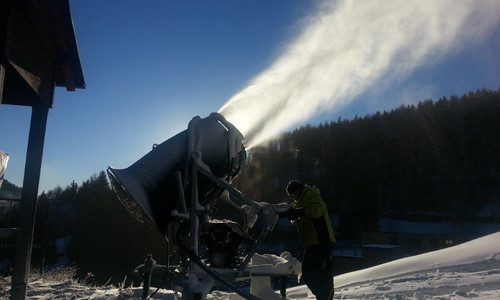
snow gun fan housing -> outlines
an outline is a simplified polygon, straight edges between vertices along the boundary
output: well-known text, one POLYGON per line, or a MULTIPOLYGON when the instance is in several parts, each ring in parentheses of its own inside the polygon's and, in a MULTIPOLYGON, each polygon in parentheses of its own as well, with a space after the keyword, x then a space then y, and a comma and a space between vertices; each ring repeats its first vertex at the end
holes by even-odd
POLYGON ((188 220, 192 210, 199 212, 206 208, 208 203, 217 198, 224 191, 223 184, 229 184, 239 171, 242 164, 246 158, 246 153, 242 143, 243 135, 230 123, 216 112, 205 118, 195 117, 190 122, 187 130, 183 131, 160 144, 154 145, 152 150, 136 162, 127 168, 121 169, 108 168, 108 174, 113 188, 121 202, 138 221, 144 224, 150 229, 165 236, 167 231, 167 227, 176 217, 188 220), (197 201, 188 201, 193 198, 197 201))

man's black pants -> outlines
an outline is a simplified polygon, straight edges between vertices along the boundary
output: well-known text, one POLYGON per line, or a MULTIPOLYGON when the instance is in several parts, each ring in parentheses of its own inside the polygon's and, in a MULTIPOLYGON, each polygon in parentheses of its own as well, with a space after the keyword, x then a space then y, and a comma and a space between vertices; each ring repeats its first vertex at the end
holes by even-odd
POLYGON ((316 246, 305 247, 304 252, 302 266, 302 278, 308 287, 315 296, 317 300, 326 300, 328 299, 333 288, 333 259, 331 249, 332 249, 331 245, 318 245, 316 246))

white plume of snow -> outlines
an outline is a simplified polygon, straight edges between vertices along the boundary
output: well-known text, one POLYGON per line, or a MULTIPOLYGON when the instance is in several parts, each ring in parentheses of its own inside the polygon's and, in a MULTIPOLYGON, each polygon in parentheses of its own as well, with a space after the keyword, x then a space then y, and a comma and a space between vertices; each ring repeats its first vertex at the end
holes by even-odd
POLYGON ((377 85, 386 84, 392 79, 404 77, 421 65, 434 62, 472 43, 496 26, 500 18, 500 3, 496 0, 443 0, 381 1, 325 0, 314 15, 307 20, 307 24, 298 37, 287 47, 282 55, 267 69, 253 79, 248 86, 232 97, 219 111, 245 135, 248 149, 279 133, 305 121, 326 110, 331 111, 343 107, 360 94, 377 85))

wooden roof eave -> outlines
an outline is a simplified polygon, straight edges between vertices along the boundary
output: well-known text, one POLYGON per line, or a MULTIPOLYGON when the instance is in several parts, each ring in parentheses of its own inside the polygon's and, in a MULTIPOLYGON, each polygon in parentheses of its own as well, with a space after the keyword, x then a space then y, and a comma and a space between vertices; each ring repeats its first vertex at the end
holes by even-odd
POLYGON ((0 40, 3 70, 3 93, 1 103, 7 104, 31 106, 41 101, 52 107, 53 101, 53 90, 55 86, 64 87, 69 91, 86 88, 81 66, 71 14, 68 0, 55 0, 15 1, 3 2, 1 9, 5 11, 3 22, 6 28, 4 39, 0 40))

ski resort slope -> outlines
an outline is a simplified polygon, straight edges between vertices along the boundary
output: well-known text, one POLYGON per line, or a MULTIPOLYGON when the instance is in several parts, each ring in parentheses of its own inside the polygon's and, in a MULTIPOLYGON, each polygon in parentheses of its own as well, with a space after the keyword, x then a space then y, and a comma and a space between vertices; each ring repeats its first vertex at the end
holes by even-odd
MULTIPOLYGON (((370 268, 337 276, 335 280, 335 299, 392 299, 396 300, 415 299, 500 299, 500 232, 493 234, 456 246, 416 256, 405 258, 370 268)), ((30 280, 28 287, 28 299, 46 300, 51 299, 140 299, 142 295, 142 288, 138 287, 117 288, 112 286, 102 287, 91 286, 80 284, 70 279, 56 281, 43 279, 30 280)), ((287 289, 287 299, 315 299, 305 285, 287 289)), ((231 300, 243 299, 236 294, 214 291, 208 295, 206 299, 231 300)), ((10 287, 9 278, 1 278, 0 283, 0 299, 8 298, 10 287)), ((175 299, 174 292, 161 289, 151 299, 175 299)), ((262 300, 280 299, 277 292, 262 300)))
MULTIPOLYGON (((452 247, 394 261, 366 269, 341 275, 335 278, 335 299, 466 299, 470 298, 483 299, 500 299, 500 232, 498 232, 481 238, 452 247)), ((289 299, 302 299, 313 298, 306 287, 289 288, 287 295, 289 299)))

